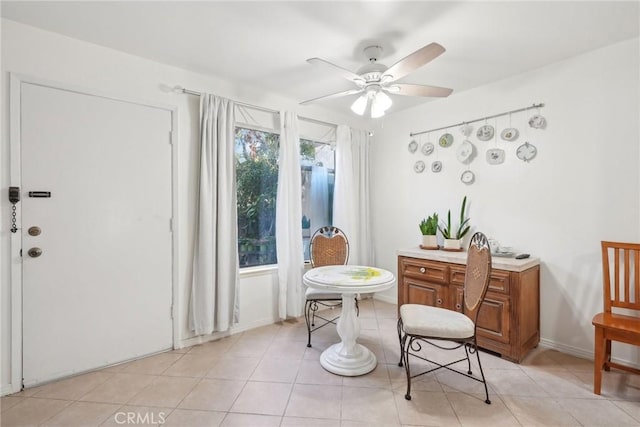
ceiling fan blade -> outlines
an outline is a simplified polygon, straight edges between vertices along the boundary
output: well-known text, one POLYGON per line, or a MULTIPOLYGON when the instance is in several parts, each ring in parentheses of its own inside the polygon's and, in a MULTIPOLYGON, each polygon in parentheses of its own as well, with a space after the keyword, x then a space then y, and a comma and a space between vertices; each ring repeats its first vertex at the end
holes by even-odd
POLYGON ((383 79, 388 82, 397 80, 405 76, 426 64, 440 55, 445 52, 445 48, 437 43, 431 43, 412 53, 394 64, 384 72, 383 79))
POLYGON ((318 65, 322 66, 338 74, 344 78, 351 81, 355 82, 357 84, 363 84, 366 82, 359 75, 349 70, 332 63, 320 58, 310 58, 305 61, 311 64, 318 65))
POLYGON ((304 105, 321 100, 331 99, 354 94, 362 93, 365 89, 350 89, 352 90, 343 91, 332 94, 319 97, 300 102, 301 105, 304 105))
POLYGON ((384 89, 393 94, 409 96, 436 97, 448 97, 453 91, 453 89, 433 86, 410 84, 395 84, 384 89))

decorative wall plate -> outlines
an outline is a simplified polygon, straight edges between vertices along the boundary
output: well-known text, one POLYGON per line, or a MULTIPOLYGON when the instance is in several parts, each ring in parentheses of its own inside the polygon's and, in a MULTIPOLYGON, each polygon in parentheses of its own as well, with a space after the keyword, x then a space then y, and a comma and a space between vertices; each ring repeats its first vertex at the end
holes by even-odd
POLYGON ((408 148, 409 152, 414 153, 415 153, 418 147, 418 143, 414 140, 413 140, 408 144, 408 148))
POLYGON ((478 130, 476 135, 479 140, 483 141, 487 141, 491 139, 494 135, 494 129, 492 125, 485 125, 481 127, 478 130))
POLYGON ((513 141, 517 139, 519 135, 519 131, 515 128, 506 128, 508 129, 504 129, 501 133, 501 139, 505 140, 506 141, 513 141))
POLYGON ((427 142, 424 144, 423 145, 421 150, 424 155, 427 156, 433 153, 435 148, 433 144, 431 142, 427 142))
POLYGON ((470 141, 466 140, 462 142, 462 143, 458 149, 456 154, 457 160, 463 163, 467 163, 471 160, 474 153, 474 146, 470 141))
POLYGON ((440 161, 435 161, 431 164, 431 168, 432 172, 437 173, 441 172, 442 168, 442 162, 440 161))
POLYGON ((472 184, 475 180, 475 174, 470 170, 465 170, 462 174, 460 179, 464 184, 468 185, 472 184))
POLYGON ((439 145, 442 147, 448 147, 452 145, 454 138, 452 137, 454 136, 449 133, 445 133, 440 137, 439 141, 439 145))
POLYGON ((516 151, 516 156, 521 160, 528 162, 536 156, 537 152, 537 148, 533 145, 526 141, 525 143, 518 147, 516 151))
POLYGON ((503 163, 505 158, 505 151, 501 149, 489 149, 486 153, 486 162, 492 165, 495 165, 503 163))
POLYGON ((546 120, 542 115, 536 114, 530 118, 528 123, 530 127, 538 129, 542 129, 546 127, 546 120))
POLYGON ((460 128, 460 132, 466 137, 470 136, 473 130, 473 126, 472 126, 469 124, 463 124, 460 128))
POLYGON ((417 161, 414 165, 414 171, 417 173, 422 173, 425 169, 425 163, 422 161, 417 161))

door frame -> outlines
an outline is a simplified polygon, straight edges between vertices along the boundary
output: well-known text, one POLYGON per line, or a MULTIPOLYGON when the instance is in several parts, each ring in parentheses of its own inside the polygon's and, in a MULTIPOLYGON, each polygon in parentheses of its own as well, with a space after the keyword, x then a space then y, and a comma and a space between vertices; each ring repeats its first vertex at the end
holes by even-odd
MULTIPOLYGON (((9 73, 10 87, 9 97, 10 177, 10 186, 21 186, 21 84, 26 83, 54 89, 92 96, 164 110, 171 114, 171 130, 170 134, 171 154, 171 194, 172 216, 170 224, 172 261, 171 266, 172 299, 171 305, 173 348, 180 342, 180 301, 178 287, 178 165, 178 107, 150 101, 120 97, 89 88, 51 81, 17 73, 9 73)), ((12 393, 20 391, 23 386, 23 339, 22 280, 22 208, 20 201, 16 206, 16 223, 19 233, 11 233, 10 240, 10 282, 11 300, 10 304, 11 316, 11 350, 10 363, 11 381, 9 385, 12 393)))

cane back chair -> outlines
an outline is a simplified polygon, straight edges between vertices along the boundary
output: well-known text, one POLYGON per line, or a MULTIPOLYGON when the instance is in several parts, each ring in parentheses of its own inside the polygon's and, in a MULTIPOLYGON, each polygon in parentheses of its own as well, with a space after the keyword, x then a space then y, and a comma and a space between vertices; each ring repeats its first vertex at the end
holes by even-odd
POLYGON ((418 304, 405 304, 400 307, 400 317, 398 321, 398 333, 401 353, 399 365, 405 367, 407 379, 407 390, 404 398, 411 401, 411 379, 444 368, 483 383, 485 391, 485 403, 490 404, 487 385, 481 363, 476 339, 477 327, 477 317, 488 288, 491 269, 491 253, 488 241, 484 234, 478 232, 473 235, 468 250, 463 295, 462 312, 418 304), (444 350, 454 350, 464 347, 465 357, 446 364, 442 364, 429 359, 424 353, 420 353, 423 342, 444 350), (435 365, 435 368, 412 374, 410 366, 410 356, 417 358, 435 365), (480 378, 472 375, 470 355, 475 353, 480 371, 480 378), (464 361, 468 362, 466 373, 451 366, 464 361))
MULTIPOLYGON (((312 268, 330 265, 343 265, 347 264, 349 256, 349 243, 347 237, 341 229, 333 226, 323 226, 316 231, 310 240, 310 249, 309 247, 310 259, 312 268)), ((306 291, 305 318, 308 331, 308 342, 307 347, 312 347, 311 342, 311 333, 331 323, 335 324, 336 321, 340 316, 331 315, 326 318, 324 313, 320 314, 318 312, 321 307, 333 309, 342 305, 342 295, 338 293, 333 293, 315 289, 308 287, 306 291), (316 327, 316 325, 317 318, 324 322, 316 327)))
POLYGON ((602 370, 609 371, 611 367, 630 372, 640 375, 640 370, 611 361, 611 341, 615 341, 640 346, 640 318, 638 314, 640 310, 640 244, 601 241, 603 272, 603 293, 604 311, 595 315, 591 323, 595 326, 594 355, 594 394, 601 394, 602 370))

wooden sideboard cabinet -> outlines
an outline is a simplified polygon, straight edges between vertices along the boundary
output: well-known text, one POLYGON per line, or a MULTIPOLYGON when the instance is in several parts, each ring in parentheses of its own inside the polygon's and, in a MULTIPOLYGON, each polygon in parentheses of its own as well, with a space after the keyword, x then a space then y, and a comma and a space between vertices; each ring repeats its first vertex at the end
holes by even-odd
MULTIPOLYGON (((478 316, 478 345, 485 349, 501 354, 503 358, 519 363, 531 349, 538 345, 540 337, 539 314, 539 260, 535 258, 521 260, 493 257, 492 262, 492 269, 488 291, 478 316)), ((426 251, 419 249, 398 250, 398 307, 405 303, 423 304, 461 311, 466 264, 466 252, 454 253, 447 253, 440 251, 426 251)))

